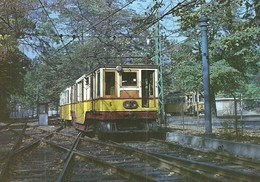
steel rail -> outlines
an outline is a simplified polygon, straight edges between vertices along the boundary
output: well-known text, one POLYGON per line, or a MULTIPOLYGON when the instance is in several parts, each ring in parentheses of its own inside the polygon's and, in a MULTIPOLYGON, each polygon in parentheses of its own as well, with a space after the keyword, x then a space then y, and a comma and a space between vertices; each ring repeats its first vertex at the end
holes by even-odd
POLYGON ((171 163, 172 162, 176 165, 186 166, 187 167, 192 168, 195 170, 196 170, 200 169, 201 171, 208 172, 215 174, 219 173, 227 177, 235 178, 239 180, 243 180, 250 181, 254 182, 256 179, 260 179, 260 175, 250 174, 252 173, 243 172, 224 167, 217 166, 212 164, 190 160, 178 157, 176 157, 165 155, 160 154, 152 152, 145 151, 140 149, 133 148, 131 147, 123 146, 115 142, 111 142, 121 148, 121 146, 123 150, 127 150, 126 149, 130 151, 140 153, 144 155, 150 155, 155 156, 161 159, 164 159, 171 163))
POLYGON ((166 160, 153 155, 143 151, 121 145, 114 142, 108 143, 103 142, 94 140, 89 138, 84 138, 82 139, 96 144, 98 144, 103 146, 105 145, 112 148, 125 153, 132 154, 136 155, 143 158, 147 158, 150 160, 157 162, 162 167, 164 167, 168 169, 173 170, 177 173, 190 177, 191 179, 195 179, 194 178, 198 181, 210 181, 210 182, 214 181, 218 181, 216 178, 206 174, 200 172, 196 170, 193 170, 183 166, 182 164, 172 161, 170 162, 166 160))
MULTIPOLYGON (((112 172, 117 174, 127 179, 135 181, 145 181, 149 182, 149 181, 153 182, 156 181, 156 180, 147 176, 144 176, 128 170, 121 168, 110 163, 104 161, 96 157, 77 150, 74 150, 73 153, 78 156, 83 158, 89 161, 97 164, 106 168, 108 168, 112 170, 112 172)), ((69 152, 71 150, 61 145, 45 139, 42 140, 42 141, 52 146, 69 152)))
POLYGON ((14 156, 15 152, 15 150, 17 150, 21 143, 23 136, 24 133, 26 129, 27 125, 27 123, 25 123, 21 132, 18 137, 18 138, 8 155, 6 159, 0 175, 0 181, 5 181, 8 171, 9 166, 13 156, 14 156))
MULTIPOLYGON (((111 164, 107 162, 101 160, 97 158, 82 152, 74 149, 72 153, 72 155, 77 155, 87 160, 98 164, 107 168, 111 169, 113 173, 116 173, 125 178, 129 179, 147 181, 157 181, 153 179, 146 176, 141 175, 124 169, 111 164)), ((41 141, 46 143, 50 145, 59 149, 64 150, 68 152, 71 151, 71 150, 61 145, 55 143, 46 139, 47 137, 46 135, 46 138, 43 138, 38 141, 35 142, 37 142, 41 141)), ((58 134, 66 136, 71 137, 72 135, 63 134, 61 133, 57 133, 58 134)), ((30 137, 38 139, 38 137, 32 136, 28 134, 25 135, 30 137)), ((55 134, 54 133, 56 132, 54 132, 49 135, 55 134)), ((24 148, 26 148, 25 146, 24 148)))
POLYGON ((5 126, 0 126, 0 130, 4 129, 8 127, 12 124, 16 122, 14 121, 13 121, 9 123, 4 125, 5 126))
MULTIPOLYGON (((57 132, 58 132, 64 128, 61 126, 59 127, 53 131, 51 132, 45 131, 47 130, 37 129, 45 133, 50 133, 48 135, 41 137, 33 136, 32 134, 28 134, 24 133, 23 135, 29 137, 39 140, 44 139, 42 138, 47 138, 51 136, 57 132)), ((12 129, 10 129, 11 132, 18 133, 18 132, 12 129)))
POLYGON ((220 174, 227 177, 235 178, 239 180, 243 179, 243 180, 247 181, 251 181, 253 182, 257 179, 260 179, 260 175, 251 174, 246 172, 243 172, 225 167, 217 166, 212 164, 201 162, 190 160, 182 158, 165 155, 152 152, 147 152, 150 154, 164 159, 180 163, 188 167, 190 167, 194 169, 200 169, 206 172, 209 172, 215 174, 220 174))
MULTIPOLYGON (((45 136, 41 137, 34 136, 24 133, 23 134, 24 136, 34 138, 32 139, 36 139, 36 141, 34 141, 20 148, 15 150, 14 153, 14 155, 17 155, 19 153, 24 152, 24 151, 33 147, 40 143, 41 140, 44 139, 51 137, 53 134, 54 136, 54 133, 58 132, 64 128, 62 126, 58 128, 54 131, 45 136)), ((19 133, 18 132, 11 129, 10 131, 15 133, 19 133)), ((41 130, 42 131, 46 132, 47 131, 41 130)))
MULTIPOLYGON (((115 144, 112 144, 106 143, 96 140, 95 140, 88 138, 82 138, 82 140, 85 140, 92 143, 102 145, 104 146, 105 145, 121 151, 133 154, 146 158, 148 157, 149 159, 154 161, 158 163, 159 161, 160 166, 169 169, 174 169, 176 173, 183 174, 192 178, 196 178, 199 182, 200 180, 207 181, 217 181, 217 179, 206 174, 201 173, 198 171, 192 170, 186 167, 184 167, 179 164, 177 164, 173 162, 169 162, 165 160, 150 154, 144 153, 142 151, 138 151, 134 149, 128 150, 130 149, 126 147, 114 142, 110 142, 113 143, 115 144)), ((63 135, 69 137, 71 136, 69 135, 60 133, 58 134, 63 135)))
POLYGON ((230 155, 216 152, 212 151, 207 151, 191 148, 193 147, 184 146, 180 145, 165 141, 156 139, 151 139, 149 140, 165 144, 166 145, 169 147, 187 148, 187 149, 206 154, 209 154, 214 156, 214 158, 219 159, 223 159, 232 161, 232 163, 246 165, 253 167, 257 167, 260 168, 260 163, 256 161, 254 161, 239 157, 235 157, 230 155))
MULTIPOLYGON (((158 159, 167 159, 166 163, 170 162, 167 160, 171 160, 174 164, 177 167, 181 166, 186 166, 186 168, 184 167, 184 170, 188 169, 189 172, 191 170, 187 168, 188 167, 190 167, 194 169, 194 170, 198 170, 199 169, 205 173, 205 172, 209 172, 214 174, 218 173, 224 176, 239 179, 254 181, 259 178, 260 180, 260 176, 244 172, 239 171, 225 167, 216 166, 216 165, 203 162, 199 162, 197 161, 184 159, 184 158, 169 156, 158 154, 151 152, 146 152, 148 151, 143 152, 142 150, 129 147, 123 146, 115 142, 110 142, 114 144, 115 145, 111 145, 100 141, 96 141, 92 139, 86 138, 82 139, 96 144, 105 145, 119 149, 124 151, 127 152, 131 151, 140 155, 147 155, 149 154, 153 156, 158 157, 158 159)), ((245 163, 241 162, 243 164, 255 164, 251 166, 258 167, 259 167, 259 163, 250 161, 242 160, 246 162, 245 163)), ((194 178, 194 172, 193 174, 192 172, 187 175, 194 178)), ((161 140, 151 139, 158 142, 161 142, 161 140)), ((208 179, 208 174, 204 176, 208 179)), ((58 134, 65 135, 61 133, 60 133, 58 134)), ((64 136, 68 136, 70 135, 66 135, 64 136)), ((217 178, 213 178, 214 180, 217 178)), ((201 173, 198 174, 202 175, 201 173)))
POLYGON ((110 163, 97 158, 98 157, 90 156, 91 155, 87 156, 84 152, 79 151, 75 151, 75 155, 76 154, 85 158, 89 159, 91 161, 108 168, 113 170, 111 171, 120 175, 125 178, 126 178, 131 181, 141 181, 152 182, 157 181, 157 180, 134 172, 121 168, 110 163))
POLYGON ((63 163, 65 163, 63 168, 62 171, 61 171, 57 181, 60 182, 65 180, 66 174, 65 174, 67 170, 68 169, 74 155, 73 149, 74 151, 77 148, 80 138, 82 135, 81 131, 77 136, 77 137, 74 142, 69 151, 67 154, 67 155, 64 160, 65 162, 63 163))
MULTIPOLYGON (((37 147, 43 139, 46 139, 52 136, 57 132, 58 132, 64 128, 62 126, 56 129, 53 132, 49 133, 48 131, 48 134, 42 137, 39 137, 24 133, 21 134, 23 135, 37 140, 33 141, 30 143, 20 148, 17 148, 16 146, 16 151, 15 149, 12 155, 12 158, 30 149, 37 147)), ((18 132, 12 129, 10 129, 11 132, 18 133, 18 132)), ((0 181, 8 181, 4 179, 6 178, 0 178, 0 181)), ((47 131, 41 130, 42 131, 47 133, 47 131)), ((8 176, 3 176, 6 177, 8 176)))

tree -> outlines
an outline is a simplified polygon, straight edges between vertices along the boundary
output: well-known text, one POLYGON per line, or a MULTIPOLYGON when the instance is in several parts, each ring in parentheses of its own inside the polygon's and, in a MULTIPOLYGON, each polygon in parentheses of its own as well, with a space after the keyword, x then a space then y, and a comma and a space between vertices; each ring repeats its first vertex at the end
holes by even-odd
POLYGON ((14 40, 12 40, 12 37, 7 35, 4 36, 0 35, 0 50, 1 54, 0 59, 0 105, 1 108, 0 113, 0 119, 4 119, 8 118, 9 114, 8 108, 7 107, 8 103, 8 99, 10 95, 16 92, 21 92, 23 80, 23 77, 29 64, 29 60, 18 50, 17 46, 17 42, 14 40))
POLYGON ((199 52, 200 44, 200 40, 198 22, 199 17, 203 14, 210 17, 209 26, 209 48, 211 76, 211 88, 214 94, 214 95, 222 91, 229 94, 234 93, 234 90, 239 91, 241 87, 250 80, 251 76, 256 74, 258 67, 257 63, 259 59, 259 49, 257 37, 259 34, 259 29, 256 25, 256 18, 254 8, 253 10, 254 5, 251 1, 243 0, 229 1, 231 0, 226 0, 222 1, 212 1, 206 4, 203 0, 201 4, 193 4, 173 14, 179 17, 181 35, 188 37, 186 42, 190 42, 193 46, 192 52, 197 54, 196 58, 200 60, 199 52), (236 82, 238 78, 240 81, 236 82))
POLYGON ((168 70, 164 76, 165 81, 167 90, 178 91, 184 92, 201 91, 202 87, 201 62, 200 64, 200 62, 196 57, 192 51, 192 47, 191 46, 187 44, 183 44, 179 45, 177 44, 173 44, 170 48, 172 63, 168 66, 168 70))
MULTIPOLYGON (((211 1, 207 3, 203 0, 196 4, 192 3, 185 7, 173 13, 173 16, 177 16, 180 27, 179 31, 181 35, 187 37, 185 43, 189 43, 191 45, 193 54, 195 59, 188 58, 189 64, 185 63, 182 70, 191 70, 189 71, 182 71, 186 79, 191 80, 196 80, 194 79, 200 75, 193 74, 193 70, 198 68, 195 62, 199 63, 201 59, 199 50, 200 48, 200 40, 198 22, 199 18, 203 15, 210 17, 208 35, 209 33, 209 53, 212 101, 214 101, 215 95, 223 93, 227 96, 232 96, 235 101, 235 107, 236 109, 236 99, 239 93, 249 93, 251 91, 255 93, 259 89, 253 89, 252 84, 256 83, 251 81, 255 78, 259 68, 259 44, 258 39, 260 31, 258 26, 259 22, 259 8, 256 1, 242 0, 237 0, 233 1, 229 0, 224 0, 222 1, 211 1)), ((189 87, 192 83, 185 81, 180 82, 182 88, 189 87)), ((181 77, 178 72, 178 68, 174 68, 172 72, 175 77, 181 77)), ((235 109, 235 126, 237 129, 237 114, 235 109)))
MULTIPOLYGON (((59 103, 59 95, 63 89, 74 83, 76 79, 100 64, 114 64, 137 63, 145 63, 147 59, 147 51, 153 48, 146 46, 146 38, 150 33, 146 31, 139 35, 134 35, 132 29, 138 24, 133 20, 140 15, 128 9, 121 9, 129 2, 115 1, 109 3, 105 1, 92 1, 72 0, 70 1, 44 1, 40 4, 41 10, 37 10, 43 20, 37 24, 36 28, 37 36, 33 37, 34 45, 29 44, 39 52, 39 56, 33 61, 38 63, 33 64, 31 70, 25 75, 25 97, 31 97, 28 101, 31 105, 35 105, 37 101, 49 101, 55 103, 59 103), (44 39, 44 45, 38 48, 35 44, 41 42, 39 38, 44 39)), ((26 99, 20 99, 22 102, 26 99)))
POLYGON ((28 0, 24 1, 18 0, 4 0, 0 2, 0 61, 0 108, 1 106, 0 115, 0 119, 6 119, 9 114, 8 107, 7 107, 11 94, 17 93, 23 93, 23 78, 30 64, 29 59, 22 53, 20 49, 21 43, 28 35, 34 34, 35 27, 35 23, 30 19, 29 12, 34 10, 34 6, 35 4, 33 0, 28 0))

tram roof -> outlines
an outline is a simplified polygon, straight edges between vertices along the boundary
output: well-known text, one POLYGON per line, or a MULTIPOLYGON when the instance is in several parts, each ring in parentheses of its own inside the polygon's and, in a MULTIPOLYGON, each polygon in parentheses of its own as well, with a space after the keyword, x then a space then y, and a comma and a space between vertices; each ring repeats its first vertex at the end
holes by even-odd
POLYGON ((112 65, 100 65, 96 67, 93 71, 95 71, 101 68, 116 68, 117 66, 121 66, 123 68, 138 68, 143 69, 141 68, 146 69, 157 69, 158 67, 158 65, 150 65, 152 64, 148 65, 139 65, 137 64, 133 65, 129 64, 125 65, 114 65, 110 64, 112 65))

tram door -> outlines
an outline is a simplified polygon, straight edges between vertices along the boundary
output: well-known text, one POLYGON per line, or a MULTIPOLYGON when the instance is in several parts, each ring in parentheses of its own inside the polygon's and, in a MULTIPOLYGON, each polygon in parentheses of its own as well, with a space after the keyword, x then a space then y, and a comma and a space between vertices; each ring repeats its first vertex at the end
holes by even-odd
POLYGON ((141 80, 142 88, 142 107, 149 107, 149 97, 153 96, 154 94, 154 71, 152 70, 142 70, 142 74, 141 72, 142 78, 142 82, 141 80))

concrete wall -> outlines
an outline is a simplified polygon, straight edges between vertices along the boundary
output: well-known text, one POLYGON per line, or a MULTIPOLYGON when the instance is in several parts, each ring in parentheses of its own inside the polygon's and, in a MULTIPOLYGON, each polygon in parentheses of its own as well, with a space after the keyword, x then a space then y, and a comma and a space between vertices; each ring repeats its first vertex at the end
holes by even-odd
POLYGON ((233 142, 222 140, 215 139, 204 137, 195 136, 180 134, 182 133, 174 133, 168 132, 166 138, 167 141, 172 142, 176 142, 181 145, 187 145, 198 148, 204 148, 215 151, 218 150, 223 150, 231 154, 248 158, 256 159, 260 160, 260 145, 243 143, 233 142))
MULTIPOLYGON (((237 111, 238 115, 241 115, 241 111, 243 116, 252 115, 259 115, 260 117, 260 108, 259 103, 258 101, 248 100, 242 100, 242 112, 241 109, 241 102, 238 98, 237 105, 237 111)), ((232 98, 216 98, 216 102, 217 116, 234 116, 234 99, 232 98)))

